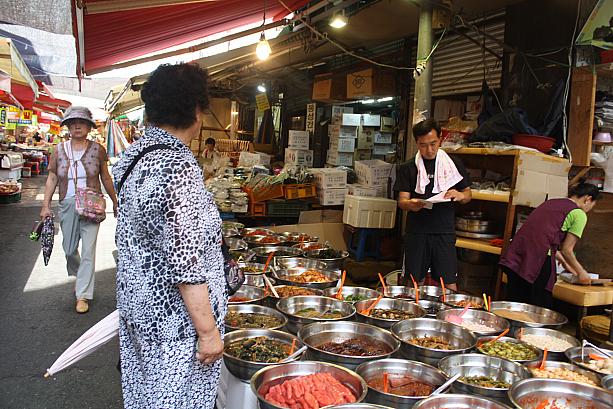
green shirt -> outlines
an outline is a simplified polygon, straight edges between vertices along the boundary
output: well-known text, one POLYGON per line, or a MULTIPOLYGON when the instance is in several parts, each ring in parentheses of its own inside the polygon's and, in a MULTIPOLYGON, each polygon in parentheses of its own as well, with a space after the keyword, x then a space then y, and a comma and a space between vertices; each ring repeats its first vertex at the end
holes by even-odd
MULTIPOLYGON (((561 231, 565 232, 569 232, 578 237, 581 238, 587 223, 587 215, 581 208, 577 208, 570 211, 567 215, 565 219, 561 228, 561 231)), ((551 250, 549 250, 547 255, 551 256, 551 250)))

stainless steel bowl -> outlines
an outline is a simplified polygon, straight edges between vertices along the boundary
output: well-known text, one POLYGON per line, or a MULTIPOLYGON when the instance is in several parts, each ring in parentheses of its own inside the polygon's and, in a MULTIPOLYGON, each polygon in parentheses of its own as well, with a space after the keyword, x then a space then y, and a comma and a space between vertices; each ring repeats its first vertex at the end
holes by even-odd
POLYGON ((226 238, 225 241, 226 245, 229 247, 230 251, 243 251, 248 249, 248 247, 247 243, 243 240, 238 238, 232 238, 234 237, 230 238, 226 238))
POLYGON ((222 228, 232 228, 237 230, 240 231, 243 229, 244 229, 245 225, 241 223, 237 222, 227 221, 223 221, 222 224, 222 228))
POLYGON ((315 322, 338 321, 351 319, 355 314, 355 309, 353 305, 327 297, 319 296, 294 296, 280 299, 277 304, 277 309, 288 317, 287 330, 295 334, 304 326, 315 322), (340 311, 343 317, 330 319, 324 318, 308 318, 297 315, 295 313, 308 308, 313 308, 322 313, 329 310, 340 311))
MULTIPOLYGON (((511 361, 522 363, 537 362, 541 361, 543 356, 543 352, 537 348, 531 345, 517 339, 509 337, 501 337, 495 342, 506 342, 518 344, 523 344, 529 348, 536 354, 535 358, 524 360, 513 360, 511 361)), ((476 349, 479 353, 486 355, 480 347, 480 345, 495 338, 495 336, 488 336, 484 337, 480 337, 477 344, 476 349)))
MULTIPOLYGON (((489 312, 480 310, 472 310, 468 309, 462 316, 463 321, 470 322, 491 327, 493 329, 489 331, 473 331, 476 335, 485 336, 495 335, 499 334, 510 327, 509 322, 503 318, 489 312)), ((436 317, 440 320, 447 321, 448 317, 453 315, 456 316, 460 314, 464 309, 455 308, 439 312, 436 317)), ((466 327, 467 329, 471 330, 470 328, 466 327)))
POLYGON ((243 262, 239 262, 238 264, 241 269, 242 269, 244 274, 247 275, 261 275, 265 266, 266 265, 261 263, 243 262), (246 271, 246 269, 255 269, 259 271, 246 271))
POLYGON ((244 237, 249 237, 252 233, 256 232, 260 232, 263 234, 257 234, 260 235, 271 235, 276 234, 276 233, 269 229, 258 227, 254 227, 252 228, 243 228, 241 231, 241 235, 244 237))
MULTIPOLYGON (((245 274, 245 280, 244 285, 259 287, 264 288, 266 287, 266 285, 262 274, 245 274)), ((275 280, 272 278, 268 278, 271 282, 271 284, 275 285, 275 280)))
MULTIPOLYGON (((419 299, 429 299, 435 301, 440 301, 440 297, 443 295, 443 291, 441 287, 433 286, 418 286, 419 295, 419 299)), ((451 290, 446 288, 444 294, 449 295, 454 294, 451 290)))
MULTIPOLYGON (((569 363, 565 362, 553 361, 547 361, 545 369, 554 369, 559 368, 566 369, 585 376, 592 381, 593 381, 597 387, 601 384, 601 376, 592 371, 586 370, 588 369, 583 369, 576 365, 569 363)), ((530 370, 536 368, 540 368, 540 362, 532 362, 523 365, 530 370)), ((532 377, 539 378, 533 374, 532 377)), ((552 379, 551 377, 546 379, 552 379)))
POLYGON ((516 328, 523 327, 544 327, 548 328, 559 329, 568 322, 568 319, 563 315, 555 311, 548 309, 528 304, 515 302, 503 301, 496 301, 491 303, 491 312, 492 312, 508 320, 511 324, 513 332, 516 328), (509 316, 509 311, 522 313, 528 315, 525 317, 509 316), (530 318, 533 322, 525 319, 530 318))
POLYGON ((285 238, 285 241, 288 243, 295 244, 299 244, 305 242, 318 242, 320 237, 308 235, 303 233, 295 232, 284 232, 279 234, 285 238), (306 240, 300 240, 301 236, 308 236, 306 240))
POLYGON ((228 303, 229 305, 240 304, 261 304, 266 296, 264 288, 246 285, 242 285, 239 289, 235 294, 229 297, 228 303), (250 299, 247 301, 233 301, 231 300, 236 297, 238 298, 242 297, 250 299))
MULTIPOLYGON (((381 295, 378 291, 365 287, 343 286, 342 293, 342 301, 349 302, 354 304, 360 301, 378 297, 381 295), (346 297, 358 297, 358 300, 353 300, 347 301, 346 297)), ((335 298, 338 291, 338 286, 324 289, 324 295, 326 296, 335 298)))
POLYGON ((601 388, 591 387, 587 385, 574 382, 560 380, 536 378, 522 380, 513 384, 509 391, 509 396, 511 401, 516 408, 523 409, 535 409, 541 405, 544 400, 563 402, 565 406, 572 408, 609 409, 613 408, 611 393, 601 388))
POLYGON ((601 383, 603 388, 609 391, 613 391, 613 373, 612 375, 608 375, 602 378, 602 382, 601 383))
MULTIPOLYGON (((559 339, 567 342, 571 344, 571 348, 576 347, 581 345, 581 342, 576 338, 563 332, 556 330, 545 328, 533 328, 527 327, 522 329, 517 329, 513 334, 515 338, 520 339, 525 342, 528 342, 520 337, 520 332, 523 331, 523 336, 527 335, 546 336, 559 339)), ((565 350, 556 350, 548 349, 547 359, 553 361, 564 361, 566 358, 564 354, 565 350)), ((537 345, 531 344, 541 351, 545 349, 537 345)))
POLYGON ((383 286, 376 289, 385 296, 383 297, 392 298, 406 299, 415 300, 415 291, 413 287, 405 286, 387 285, 384 291, 383 286))
POLYGON ((321 261, 325 263, 327 268, 331 270, 342 270, 344 265, 345 260, 348 258, 349 254, 347 251, 341 251, 341 256, 337 258, 322 259, 318 257, 319 253, 324 250, 312 250, 314 251, 309 251, 305 254, 307 258, 314 259, 321 261))
POLYGON ((329 373, 341 383, 352 391, 356 398, 356 402, 362 402, 366 396, 367 390, 367 386, 363 379, 354 372, 340 366, 328 363, 320 362, 306 362, 295 362, 282 365, 269 366, 260 370, 253 375, 250 382, 252 391, 257 398, 260 409, 284 409, 267 401, 266 402, 265 397, 270 387, 281 384, 285 381, 293 378, 320 373, 329 373))
MULTIPOLYGON (((280 321, 280 325, 272 327, 266 329, 272 329, 277 330, 281 329, 285 327, 288 321, 287 317, 282 313, 272 308, 267 307, 254 304, 238 304, 234 305, 229 305, 228 308, 227 314, 234 312, 236 313, 251 314, 259 314, 271 316, 276 318, 280 321)), ((225 326, 226 334, 232 331, 243 329, 249 329, 230 325, 226 322, 225 326)))
MULTIPOLYGON (((499 381, 505 382, 511 385, 515 382, 532 377, 530 371, 520 364, 504 359, 473 353, 468 354, 462 354, 445 357, 439 363, 439 368, 446 376, 451 377, 459 373, 464 377, 478 377, 483 376, 499 381)), ((499 388, 485 387, 474 385, 464 381, 460 377, 452 386, 453 393, 464 393, 472 395, 479 395, 498 400, 506 400, 509 388, 499 388)))
MULTIPOLYGON (((591 347, 583 347, 585 348, 579 347, 571 348, 564 352, 566 357, 570 362, 588 370, 592 371, 601 375, 607 375, 606 373, 593 369, 586 364, 590 361, 589 355, 590 353, 598 355, 602 355, 599 351, 591 347), (583 349, 584 356, 582 356, 582 351, 583 349)), ((613 355, 613 351, 605 349, 603 350, 613 355)))
POLYGON ((510 407, 502 403, 496 401, 481 397, 458 394, 443 394, 430 397, 421 401, 414 406, 413 409, 439 409, 443 408, 464 409, 510 409, 510 407))
MULTIPOLYGON (((265 305, 276 309, 278 301, 283 298, 288 298, 284 297, 279 298, 275 297, 269 290, 268 296, 264 301, 263 305, 265 305)), ((300 287, 306 290, 311 291, 313 296, 323 296, 323 291, 317 289, 300 287)), ((278 292, 281 289, 289 286, 283 285, 276 285, 275 288, 278 292)), ((272 277, 270 280, 274 280, 272 277)), ((298 287, 296 286, 291 286, 292 287, 298 287)))
POLYGON ((452 308, 451 307, 442 303, 437 301, 427 300, 420 300, 416 303, 426 311, 426 318, 436 318, 438 313, 438 312, 447 310, 452 308))
POLYGON ((323 249, 327 249, 331 247, 327 244, 318 242, 304 242, 292 245, 292 247, 298 248, 302 250, 303 251, 309 251, 323 249))
POLYGON ((239 230, 235 228, 227 227, 222 227, 222 236, 227 239, 228 238, 235 237, 239 237, 240 235, 239 230))
POLYGON ((286 242, 282 236, 274 234, 263 236, 249 236, 244 238, 244 241, 248 244, 249 248, 253 248, 267 246, 284 246, 286 242), (263 242, 263 240, 270 240, 275 240, 275 242, 263 242))
MULTIPOLYGON (((431 385, 436 388, 442 385, 446 380, 445 375, 435 367, 422 363, 400 359, 385 359, 381 360, 368 362, 362 364, 356 369, 356 373, 359 375, 369 384, 369 380, 376 378, 380 378, 385 373, 402 376, 408 376, 424 383, 431 385)), ((430 396, 403 396, 385 392, 381 390, 369 386, 366 401, 372 403, 384 405, 397 408, 409 408, 418 402, 430 396)))
POLYGON ((285 269, 299 267, 303 267, 309 269, 314 269, 321 270, 326 269, 326 265, 324 262, 312 259, 301 257, 290 257, 286 258, 281 258, 277 260, 277 264, 280 269, 285 269))
MULTIPOLYGON (((382 298, 374 308, 386 310, 394 309, 404 311, 412 314, 414 318, 420 318, 426 316, 426 311, 418 305, 410 300, 400 299, 382 298)), ((392 325, 401 320, 393 320, 373 317, 369 315, 365 315, 361 312, 368 308, 376 299, 370 299, 355 303, 356 311, 356 317, 359 322, 362 322, 386 329, 390 329, 392 325)))
POLYGON ((353 370, 359 365, 365 362, 389 357, 397 351, 401 344, 387 331, 371 325, 348 321, 337 321, 335 322, 318 322, 306 325, 298 331, 298 337, 308 348, 305 357, 309 360, 331 362, 353 370), (381 354, 365 356, 361 356, 343 355, 324 351, 319 347, 323 344, 329 342, 343 342, 353 338, 376 342, 384 345, 389 352, 381 354))
POLYGON ((299 257, 303 254, 301 250, 295 248, 282 246, 263 246, 252 249, 256 262, 263 263, 267 262, 268 256, 271 252, 275 252, 274 260, 275 264, 282 258, 295 257, 299 257))
POLYGON ((319 270, 301 267, 290 268, 292 269, 276 270, 273 274, 273 276, 279 284, 290 285, 302 287, 320 289, 322 290, 331 287, 336 286, 341 275, 339 272, 330 270, 319 270), (291 280, 291 277, 298 276, 309 270, 316 270, 328 278, 328 281, 322 282, 312 282, 304 283, 291 280))
POLYGON ((393 409, 386 406, 377 405, 368 403, 351 403, 347 404, 339 405, 327 407, 327 409, 393 409))
POLYGON ((460 326, 443 321, 426 318, 417 318, 398 322, 392 326, 391 331, 401 342, 400 354, 408 359, 420 361, 433 365, 437 365, 440 360, 446 356, 467 352, 475 347, 477 340, 476 336, 471 332, 460 326), (450 350, 446 350, 426 348, 409 343, 408 339, 426 337, 429 336, 436 336, 441 337, 449 343, 454 349, 450 350))
POLYGON ((475 218, 463 217, 456 217, 456 229, 458 230, 476 233, 491 233, 495 231, 496 227, 495 222, 488 220, 479 219, 475 218))
MULTIPOLYGON (((237 330, 225 335, 224 340, 225 349, 232 343, 250 338, 261 337, 281 342, 289 346, 296 340, 296 350, 304 346, 295 336, 282 331, 265 329, 249 329, 247 330, 237 330)), ((223 356, 225 365, 231 374, 242 380, 250 380, 253 375, 259 370, 270 365, 280 365, 281 363, 247 361, 233 356, 229 354, 224 350, 223 356)), ((287 362, 291 362, 301 359, 297 357, 287 362)))
POLYGON ((450 294, 445 296, 444 302, 442 294, 439 300, 450 306, 456 308, 464 308, 464 305, 458 305, 458 303, 465 302, 471 302, 469 309, 479 309, 483 308, 484 304, 483 299, 477 297, 464 294, 450 294))
POLYGON ((388 286, 401 286, 402 284, 402 270, 394 270, 387 274, 384 278, 385 284, 388 286))

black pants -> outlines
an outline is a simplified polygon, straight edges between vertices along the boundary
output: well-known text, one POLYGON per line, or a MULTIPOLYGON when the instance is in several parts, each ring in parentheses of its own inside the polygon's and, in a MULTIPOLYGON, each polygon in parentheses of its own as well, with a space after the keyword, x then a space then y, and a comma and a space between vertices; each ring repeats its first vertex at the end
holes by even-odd
POLYGON ((508 279, 506 296, 507 300, 531 304, 547 308, 552 308, 553 302, 553 297, 551 292, 545 289, 552 273, 552 264, 551 257, 548 256, 542 266, 539 275, 533 284, 530 283, 511 270, 505 269, 507 274, 508 279))
POLYGON ((441 276, 447 284, 453 284, 457 282, 457 256, 455 244, 456 238, 455 234, 429 234, 407 233, 404 239, 404 270, 406 278, 410 284, 409 274, 412 274, 415 280, 421 282, 425 277, 429 268, 431 271, 431 278, 438 281, 441 276))

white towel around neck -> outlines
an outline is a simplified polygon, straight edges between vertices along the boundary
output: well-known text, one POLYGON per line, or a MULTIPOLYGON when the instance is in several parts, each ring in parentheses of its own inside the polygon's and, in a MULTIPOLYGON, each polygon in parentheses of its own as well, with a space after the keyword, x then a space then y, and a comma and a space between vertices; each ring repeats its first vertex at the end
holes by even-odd
MULTIPOLYGON (((439 149, 435 160, 435 167, 432 193, 435 194, 448 190, 458 183, 463 180, 463 176, 459 172, 455 164, 449 155, 441 149, 439 149)), ((417 194, 424 194, 426 186, 430 183, 423 159, 420 153, 418 151, 415 157, 415 162, 417 169, 417 178, 415 190, 417 194)))

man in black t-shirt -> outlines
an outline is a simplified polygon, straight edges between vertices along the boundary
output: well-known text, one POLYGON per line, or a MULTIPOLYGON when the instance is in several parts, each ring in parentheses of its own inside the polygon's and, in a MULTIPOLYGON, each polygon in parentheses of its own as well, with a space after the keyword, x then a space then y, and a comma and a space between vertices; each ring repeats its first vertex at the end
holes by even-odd
POLYGON ((419 153, 407 162, 398 167, 394 190, 399 192, 398 207, 408 212, 404 244, 404 271, 406 275, 412 274, 420 283, 424 278, 428 269, 431 269, 432 278, 438 280, 441 276, 450 290, 457 290, 457 258, 455 246, 455 201, 466 205, 471 199, 470 182, 465 167, 459 159, 449 157, 444 151, 439 150, 441 144, 440 127, 434 120, 426 120, 414 125, 413 132, 419 153), (446 191, 444 197, 452 201, 433 204, 432 209, 425 208, 424 200, 436 195, 440 191, 446 191), (416 160, 423 161, 423 171, 427 172, 428 182, 420 186, 419 167, 416 160), (437 156, 441 167, 446 164, 447 172, 437 172, 437 156), (454 174, 454 178, 446 178, 448 174, 454 174), (445 182, 452 185, 446 187, 445 182))

